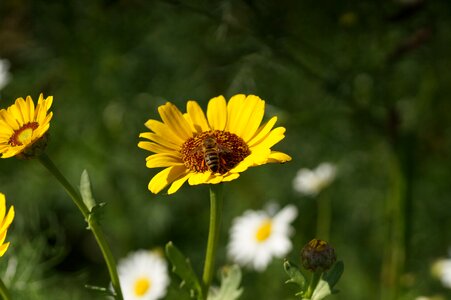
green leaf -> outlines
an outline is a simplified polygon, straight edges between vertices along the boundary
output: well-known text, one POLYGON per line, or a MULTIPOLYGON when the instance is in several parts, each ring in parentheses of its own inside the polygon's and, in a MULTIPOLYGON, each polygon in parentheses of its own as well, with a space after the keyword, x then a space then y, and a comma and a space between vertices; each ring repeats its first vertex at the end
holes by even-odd
POLYGON ((325 273, 323 277, 325 281, 327 281, 329 285, 332 290, 333 293, 334 291, 333 289, 341 277, 344 271, 344 263, 341 261, 337 261, 339 262, 335 263, 331 270, 330 270, 326 273, 325 273))
POLYGON ((166 246, 166 253, 168 258, 172 264, 172 271, 179 276, 182 281, 181 283, 181 287, 184 287, 189 290, 190 296, 191 298, 195 298, 199 300, 203 299, 201 286, 197 277, 191 266, 190 260, 183 255, 180 250, 175 247, 172 242, 168 242, 166 246))
POLYGON ((320 280, 313 293, 311 300, 319 300, 323 299, 329 295, 339 292, 332 288, 336 285, 344 271, 344 265, 342 261, 340 261, 333 265, 331 270, 323 274, 323 276, 320 280))
POLYGON ((92 195, 92 192, 90 180, 87 170, 83 170, 80 180, 80 193, 84 203, 90 212, 92 211, 93 207, 95 207, 96 203, 92 195))
POLYGON ((116 298, 117 295, 110 289, 104 287, 96 286, 85 284, 85 288, 99 293, 100 295, 114 297, 112 298, 116 298))
POLYGON ((285 271, 290 278, 290 279, 285 282, 286 283, 292 283, 296 284, 300 287, 301 291, 304 291, 306 284, 306 279, 304 275, 302 273, 299 267, 293 263, 287 260, 285 260, 283 265, 285 270, 285 271))
POLYGON ((236 265, 228 267, 224 267, 221 271, 221 284, 220 289, 216 291, 209 294, 208 300, 234 300, 238 299, 241 295, 243 291, 240 287, 241 279, 241 269, 236 265))
POLYGON ((320 279, 312 295, 311 300, 319 300, 323 299, 329 295, 333 294, 332 293, 331 289, 328 282, 322 279, 320 279))

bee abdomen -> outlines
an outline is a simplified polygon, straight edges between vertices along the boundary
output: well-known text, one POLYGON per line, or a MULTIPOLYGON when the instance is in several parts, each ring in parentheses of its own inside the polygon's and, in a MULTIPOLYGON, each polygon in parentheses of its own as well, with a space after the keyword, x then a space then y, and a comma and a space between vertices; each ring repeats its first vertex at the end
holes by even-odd
POLYGON ((206 151, 205 156, 205 162, 211 171, 215 173, 219 171, 220 164, 220 160, 218 155, 216 151, 212 150, 214 151, 206 151))

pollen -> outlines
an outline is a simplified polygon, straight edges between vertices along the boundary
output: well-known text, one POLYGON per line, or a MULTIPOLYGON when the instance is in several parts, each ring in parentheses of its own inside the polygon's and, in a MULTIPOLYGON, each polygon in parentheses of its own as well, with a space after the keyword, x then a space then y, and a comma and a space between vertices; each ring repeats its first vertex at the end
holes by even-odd
POLYGON ((137 279, 134 285, 134 292, 137 297, 139 297, 144 296, 151 287, 152 283, 151 283, 150 279, 146 278, 147 277, 143 277, 138 279, 137 279))
POLYGON ((225 174, 243 160, 250 154, 250 149, 243 139, 235 134, 226 131, 214 130, 203 132, 187 140, 182 146, 180 151, 184 165, 191 171, 203 173, 209 170, 213 172, 211 162, 212 160, 216 163, 215 167, 216 173, 225 174), (204 146, 204 140, 212 138, 217 144, 208 149, 204 146), (210 157, 207 156, 214 156, 214 160, 210 157))
POLYGON ((259 227, 256 233, 255 237, 258 242, 263 242, 268 239, 271 234, 272 228, 272 224, 271 220, 265 220, 259 227))
POLYGON ((39 127, 39 124, 36 122, 31 122, 24 125, 19 129, 14 131, 14 133, 10 138, 8 143, 12 146, 21 146, 30 142, 33 134, 33 131, 39 127))

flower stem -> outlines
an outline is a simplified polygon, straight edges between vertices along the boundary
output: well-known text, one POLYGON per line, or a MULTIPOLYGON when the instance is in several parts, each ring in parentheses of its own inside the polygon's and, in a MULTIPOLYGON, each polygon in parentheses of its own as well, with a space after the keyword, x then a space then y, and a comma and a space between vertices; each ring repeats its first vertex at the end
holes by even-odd
POLYGON ((0 278, 0 293, 1 299, 6 300, 10 300, 11 298, 8 290, 3 281, 0 278))
POLYGON ((102 253, 107 266, 113 287, 116 293, 116 298, 122 300, 123 298, 122 292, 120 287, 119 278, 117 272, 115 260, 113 256, 104 234, 96 219, 94 214, 91 214, 88 208, 87 208, 80 195, 59 170, 47 155, 45 153, 39 156, 39 160, 44 167, 46 167, 64 188, 80 211, 88 225, 88 227, 92 232, 102 253))
POLYGON ((221 221, 222 205, 223 188, 222 184, 216 184, 210 186, 210 218, 208 239, 204 266, 203 279, 204 296, 206 300, 208 296, 208 291, 213 277, 214 271, 214 264, 217 246, 219 239, 220 225, 221 221))
POLYGON ((332 211, 330 198, 326 195, 322 194, 317 199, 318 204, 317 219, 317 228, 316 237, 320 238, 320 239, 328 241, 329 240, 330 228, 331 219, 332 211))
POLYGON ((313 272, 309 285, 306 292, 303 296, 304 299, 311 299, 311 298, 322 275, 322 272, 318 271, 314 271, 316 272, 313 272))

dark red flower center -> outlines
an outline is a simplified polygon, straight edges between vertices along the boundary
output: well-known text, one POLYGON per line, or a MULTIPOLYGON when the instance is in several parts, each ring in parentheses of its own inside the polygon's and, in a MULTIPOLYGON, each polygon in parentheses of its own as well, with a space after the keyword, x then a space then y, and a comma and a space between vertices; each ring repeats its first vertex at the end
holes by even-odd
POLYGON ((197 172, 205 172, 209 170, 213 173, 217 173, 224 174, 234 167, 251 153, 250 152, 249 148, 242 138, 230 132, 215 130, 203 132, 187 140, 182 146, 180 150, 184 164, 189 170, 197 172))

